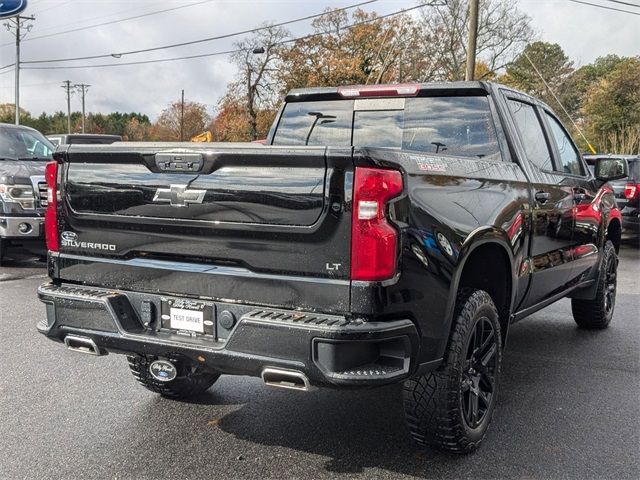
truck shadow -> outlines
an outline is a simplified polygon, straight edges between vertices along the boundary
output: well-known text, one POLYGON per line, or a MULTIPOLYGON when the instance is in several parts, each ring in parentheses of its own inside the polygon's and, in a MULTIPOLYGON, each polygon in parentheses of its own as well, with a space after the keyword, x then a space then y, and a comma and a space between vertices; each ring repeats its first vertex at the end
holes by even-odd
MULTIPOLYGON (((483 447, 477 453, 467 456, 447 455, 431 449, 419 448, 412 443, 404 423, 400 385, 377 389, 349 391, 320 390, 306 394, 266 389, 255 391, 241 408, 223 417, 218 428, 236 437, 257 444, 287 448, 330 458, 324 464, 325 471, 338 474, 357 474, 369 469, 380 469, 411 476, 432 476, 456 478, 479 474, 484 478, 499 478, 505 475, 504 468, 496 468, 495 461, 502 461, 507 469, 514 465, 530 464, 521 474, 539 474, 541 466, 531 465, 531 450, 538 450, 542 459, 545 454, 556 454, 564 448, 562 439, 557 438, 556 422, 564 420, 560 406, 564 405, 553 392, 563 389, 567 378, 575 376, 575 370, 592 364, 592 353, 599 349, 597 333, 578 330, 573 322, 563 321, 539 322, 514 326, 509 347, 505 353, 501 391, 497 412, 483 447), (518 443, 524 438, 529 438, 527 449, 514 449, 505 457, 505 443, 518 443), (532 389, 538 393, 536 406, 530 394, 532 389)), ((590 420, 584 418, 583 422, 567 426, 570 435, 591 427, 590 420)))
MULTIPOLYGON (((570 470, 578 477, 604 473, 603 464, 589 455, 592 439, 583 433, 593 428, 593 417, 584 414, 607 402, 622 410, 628 403, 617 383, 606 389, 594 389, 594 384, 579 380, 585 370, 604 365, 633 363, 633 353, 620 357, 603 355, 603 342, 624 343, 624 328, 596 332, 580 331, 566 314, 557 315, 566 305, 512 327, 510 342, 504 357, 502 381, 498 407, 485 442, 478 452, 468 456, 454 456, 414 446, 405 427, 400 385, 376 389, 343 391, 324 389, 301 393, 267 388, 257 379, 223 377, 210 391, 186 404, 159 399, 146 403, 130 427, 132 433, 158 424, 197 447, 194 456, 214 454, 209 449, 215 444, 215 456, 226 462, 249 462, 274 458, 283 479, 298 475, 315 465, 318 469, 313 477, 352 474, 453 478, 551 477, 559 471, 570 470), (192 415, 198 422, 181 423, 182 413, 192 415), (572 444, 566 438, 580 439, 572 444)), ((601 418, 620 431, 626 429, 614 410, 601 418)), ((158 439, 145 438, 145 448, 151 448, 158 439)))

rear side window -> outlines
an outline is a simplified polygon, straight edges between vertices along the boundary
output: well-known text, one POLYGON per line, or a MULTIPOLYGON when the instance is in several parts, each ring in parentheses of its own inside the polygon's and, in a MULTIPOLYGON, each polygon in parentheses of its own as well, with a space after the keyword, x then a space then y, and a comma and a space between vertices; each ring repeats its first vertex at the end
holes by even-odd
POLYGON ((273 139, 273 145, 316 145, 380 147, 450 155, 500 160, 501 156, 488 98, 484 96, 458 96, 454 97, 430 97, 375 99, 344 100, 332 101, 293 102, 286 105, 273 139))
POLYGON ((577 175, 584 175, 583 167, 580 161, 579 155, 574 146, 571 140, 557 120, 549 114, 545 112, 546 117, 549 124, 552 135, 557 147, 560 157, 562 172, 577 175))
POLYGON ((550 152, 540 122, 532 105, 514 100, 508 100, 509 107, 510 109, 522 142, 523 147, 527 156, 528 160, 542 170, 553 170, 550 152))

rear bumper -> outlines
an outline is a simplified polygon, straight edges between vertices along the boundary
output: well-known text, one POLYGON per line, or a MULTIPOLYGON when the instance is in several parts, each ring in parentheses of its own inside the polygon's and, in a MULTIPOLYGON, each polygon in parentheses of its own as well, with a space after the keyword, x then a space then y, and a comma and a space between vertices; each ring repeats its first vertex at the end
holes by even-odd
POLYGON ((27 239, 42 238, 44 231, 43 227, 45 218, 36 216, 31 217, 13 216, 0 216, 0 238, 21 239, 27 239))
POLYGON ((38 290, 39 297, 47 306, 47 319, 37 323, 38 331, 54 341, 64 342, 67 336, 83 337, 95 343, 97 353, 137 353, 167 357, 184 356, 206 368, 225 374, 260 376, 265 369, 274 368, 302 372, 315 386, 373 386, 397 382, 409 376, 415 369, 418 356, 418 332, 411 320, 396 320, 385 322, 366 322, 338 316, 215 302, 209 302, 212 313, 213 333, 208 335, 173 331, 163 327, 160 315, 164 296, 67 285, 44 284, 38 290), (236 322, 229 327, 229 313, 236 322))

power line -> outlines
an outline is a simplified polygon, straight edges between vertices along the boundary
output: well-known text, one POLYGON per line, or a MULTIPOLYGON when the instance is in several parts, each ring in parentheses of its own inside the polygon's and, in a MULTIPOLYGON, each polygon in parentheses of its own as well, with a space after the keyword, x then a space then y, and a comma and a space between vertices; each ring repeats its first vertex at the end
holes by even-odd
MULTIPOLYGON (((119 10, 113 13, 106 15, 101 15, 74 21, 72 22, 65 22, 64 24, 66 28, 76 25, 82 25, 95 20, 103 21, 109 17, 116 17, 123 14, 128 14, 132 12, 138 12, 148 10, 149 6, 145 6, 133 8, 128 8, 124 10, 119 10)), ((39 33, 47 32, 52 31, 56 35, 64 33, 56 30, 60 28, 60 25, 55 25, 38 29, 39 33)), ((65 5, 67 3, 64 3, 53 8, 60 8, 61 5, 65 5)), ((7 45, 9 44, 0 44, 0 48, 7 45)), ((69 4, 75 0, 70 0, 69 4)), ((36 14, 42 13, 40 10, 36 14)))
POLYGON ((587 144, 589 149, 595 154, 596 152, 579 127, 573 119, 562 103, 551 88, 542 74, 526 52, 526 51, 521 52, 529 62, 544 84, 553 97, 572 123, 580 135, 584 140, 587 144))
POLYGON ((608 1, 612 3, 616 3, 618 4, 640 8, 640 5, 638 4, 627 2, 622 1, 618 0, 605 0, 603 1, 608 1))
MULTIPOLYGON (((117 63, 86 65, 58 66, 40 66, 23 67, 23 69, 38 70, 75 69, 82 68, 100 68, 147 64, 160 63, 224 55, 242 52, 246 50, 243 49, 229 50, 193 55, 159 59, 117 63)), ((358 22, 342 27, 342 30, 350 29, 364 24, 371 23, 386 18, 402 14, 410 11, 429 6, 435 6, 440 4, 426 3, 397 11, 370 19, 358 22)), ((319 32, 289 39, 274 43, 272 46, 290 43, 300 40, 304 40, 318 36, 325 35, 332 32, 319 32)))
POLYGON ((582 4, 609 10, 621 12, 640 16, 640 13, 617 8, 608 6, 595 4, 580 0, 567 0, 574 3, 582 4))
MULTIPOLYGON (((97 24, 67 30, 33 37, 29 40, 33 41, 37 39, 48 38, 54 36, 70 33, 113 24, 131 20, 173 11, 211 2, 215 0, 202 0, 200 1, 186 5, 182 5, 166 9, 146 13, 126 18, 114 20, 97 24)), ((5 46, 9 44, 2 44, 1 46, 5 46)))
POLYGON ((122 63, 116 63, 89 65, 56 66, 46 66, 40 67, 36 66, 32 67, 24 67, 21 69, 38 70, 75 69, 92 68, 114 67, 121 66, 137 65, 169 62, 174 61, 208 57, 231 54, 242 51, 242 49, 235 49, 237 50, 232 50, 203 54, 161 59, 128 62, 122 63))
MULTIPOLYGON (((64 5, 68 4, 73 2, 75 0, 68 0, 59 4, 50 6, 50 7, 40 10, 38 10, 31 15, 38 15, 45 12, 53 9, 57 9, 64 5)), ((33 6, 33 4, 30 5, 33 6)))
POLYGON ((71 61, 87 60, 112 57, 119 58, 124 55, 129 55, 149 52, 191 45, 243 35, 254 33, 269 28, 278 27, 300 22, 324 16, 330 13, 334 13, 344 11, 376 2, 377 0, 367 0, 349 6, 336 9, 330 11, 306 16, 266 26, 215 36, 184 42, 149 48, 106 54, 95 55, 79 57, 53 59, 39 60, 34 60, 22 62, 26 64, 43 63, 55 63, 71 61))

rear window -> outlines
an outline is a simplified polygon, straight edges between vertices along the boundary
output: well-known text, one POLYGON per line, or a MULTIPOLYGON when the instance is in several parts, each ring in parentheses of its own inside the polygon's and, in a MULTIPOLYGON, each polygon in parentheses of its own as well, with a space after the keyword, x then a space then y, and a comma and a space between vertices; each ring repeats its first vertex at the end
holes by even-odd
POLYGON ((501 158, 488 98, 484 96, 430 97, 293 102, 286 105, 273 139, 273 145, 311 145, 380 147, 457 156, 484 158, 499 160, 501 158))

